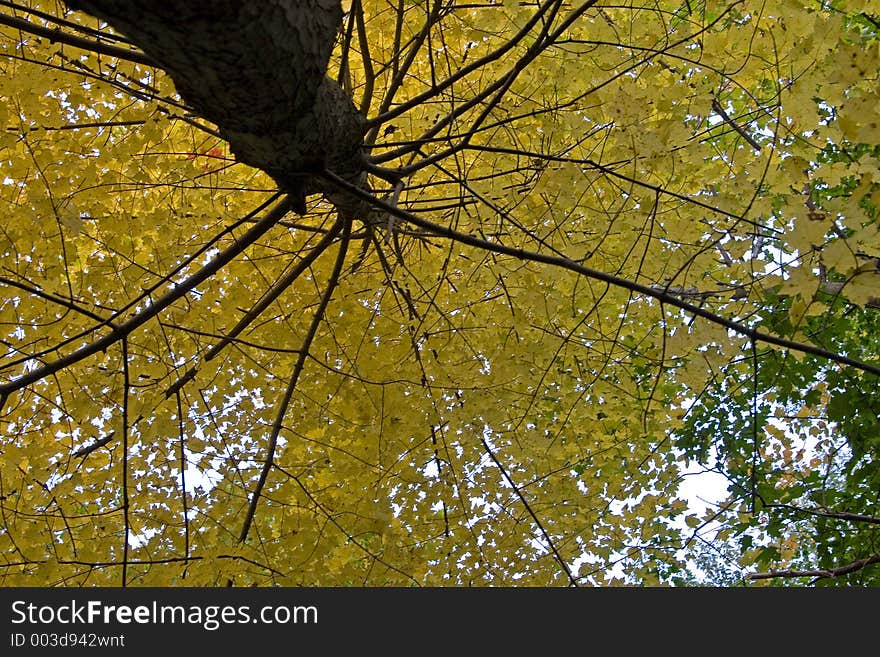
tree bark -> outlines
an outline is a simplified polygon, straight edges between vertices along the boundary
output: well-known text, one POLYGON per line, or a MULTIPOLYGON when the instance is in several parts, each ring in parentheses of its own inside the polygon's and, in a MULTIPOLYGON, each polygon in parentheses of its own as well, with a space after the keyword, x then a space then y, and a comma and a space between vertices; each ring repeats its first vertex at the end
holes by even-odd
POLYGON ((339 85, 325 74, 343 12, 337 0, 108 0, 66 0, 70 8, 84 11, 104 20, 140 48, 170 75, 181 98, 199 115, 215 124, 239 161, 266 171, 293 198, 296 211, 305 212, 305 195, 324 190, 337 206, 345 202, 344 196, 322 188, 312 175, 325 168, 359 186, 364 180, 363 119, 339 85))

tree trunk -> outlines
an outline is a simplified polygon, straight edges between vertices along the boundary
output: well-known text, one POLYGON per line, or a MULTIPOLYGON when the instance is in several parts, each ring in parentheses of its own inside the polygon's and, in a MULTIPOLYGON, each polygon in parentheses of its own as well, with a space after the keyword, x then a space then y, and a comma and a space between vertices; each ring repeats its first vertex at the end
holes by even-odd
MULTIPOLYGON (((180 96, 201 116, 215 124, 239 161, 263 170, 293 197, 296 211, 305 212, 305 195, 323 190, 311 175, 326 168, 355 184, 363 183, 363 119, 339 85, 324 74, 342 16, 339 0, 132 0, 67 0, 66 5, 101 18, 130 39, 170 75, 180 96)), ((338 205, 345 199, 331 193, 327 196, 338 205)))

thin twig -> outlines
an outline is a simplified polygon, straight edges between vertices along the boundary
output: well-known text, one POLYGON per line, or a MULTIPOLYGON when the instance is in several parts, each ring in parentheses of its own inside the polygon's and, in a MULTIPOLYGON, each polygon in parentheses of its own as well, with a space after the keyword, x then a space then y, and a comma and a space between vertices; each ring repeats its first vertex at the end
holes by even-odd
POLYGON ((712 108, 722 119, 726 123, 731 127, 757 151, 761 152, 761 146, 738 124, 727 114, 716 98, 713 98, 712 103, 712 108))

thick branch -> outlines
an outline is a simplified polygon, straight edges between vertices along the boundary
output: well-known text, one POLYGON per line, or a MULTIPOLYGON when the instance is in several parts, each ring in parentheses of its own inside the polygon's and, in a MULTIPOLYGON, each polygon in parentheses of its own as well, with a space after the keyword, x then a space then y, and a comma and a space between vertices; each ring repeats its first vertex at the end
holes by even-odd
POLYGON ((321 190, 313 185, 312 175, 325 168, 358 185, 363 170, 361 149, 364 129, 362 117, 337 83, 324 75, 342 17, 339 0, 264 0, 257 2, 234 0, 68 0, 69 7, 83 10, 105 21, 124 34, 170 75, 180 96, 204 118, 214 123, 239 160, 266 172, 293 197, 295 210, 305 212, 305 194, 321 190))

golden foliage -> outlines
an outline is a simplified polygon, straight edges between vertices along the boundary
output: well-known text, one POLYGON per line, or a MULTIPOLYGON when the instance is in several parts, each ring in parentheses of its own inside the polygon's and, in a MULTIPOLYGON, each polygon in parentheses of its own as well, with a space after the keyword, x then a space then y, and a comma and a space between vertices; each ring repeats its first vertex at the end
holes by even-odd
MULTIPOLYGON (((275 191, 268 176, 236 163, 206 125, 179 105, 163 72, 7 25, 0 30, 0 135, 2 407, 0 581, 4 585, 366 585, 653 583, 683 559, 673 519, 687 511, 677 495, 682 465, 670 439, 688 402, 749 348, 750 337, 712 319, 749 327, 769 289, 811 300, 821 283, 814 270, 818 260, 850 280, 840 293, 862 305, 879 289, 856 276, 861 252, 877 258, 877 152, 846 162, 820 159, 827 144, 880 143, 879 50, 847 25, 847 14, 808 0, 779 2, 523 3, 365 0, 351 5, 331 66, 372 122, 370 159, 403 183, 370 178, 376 196, 444 231, 389 215, 342 230, 326 203, 313 197, 308 216, 286 216, 204 280, 192 281, 264 216, 275 191), (857 191, 814 208, 812 190, 855 177, 857 191), (107 345, 80 359, 77 354, 103 338, 107 345)), ((102 29, 95 21, 52 2, 28 2, 6 14, 63 31, 102 29)))

